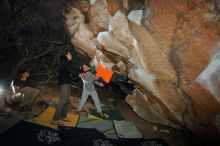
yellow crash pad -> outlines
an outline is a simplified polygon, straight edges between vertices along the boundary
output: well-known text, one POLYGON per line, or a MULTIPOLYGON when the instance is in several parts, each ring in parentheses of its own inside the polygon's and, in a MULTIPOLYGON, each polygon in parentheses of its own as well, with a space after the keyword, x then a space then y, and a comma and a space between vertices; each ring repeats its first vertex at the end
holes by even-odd
POLYGON ((109 115, 104 113, 104 117, 101 117, 101 118, 91 114, 89 114, 86 116, 90 119, 99 120, 104 119, 108 119, 110 116, 109 115))
MULTIPOLYGON (((51 121, 55 113, 55 108, 51 107, 48 107, 41 115, 33 119, 27 121, 34 123, 49 127, 54 129, 58 130, 58 129, 57 125, 51 124, 51 121)), ((67 117, 70 121, 71 122, 62 122, 65 124, 62 126, 75 127, 76 127, 77 122, 79 118, 79 115, 74 115, 69 113, 68 112, 67 117)))

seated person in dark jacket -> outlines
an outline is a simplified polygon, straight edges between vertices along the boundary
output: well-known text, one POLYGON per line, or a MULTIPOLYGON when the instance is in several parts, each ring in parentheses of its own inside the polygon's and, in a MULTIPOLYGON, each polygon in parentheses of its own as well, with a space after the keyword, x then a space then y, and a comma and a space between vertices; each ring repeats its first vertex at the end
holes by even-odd
POLYGON ((22 111, 31 111, 31 106, 36 98, 39 94, 39 90, 32 87, 31 86, 28 80, 29 76, 29 71, 28 73, 27 69, 24 69, 20 70, 18 74, 18 78, 17 78, 13 81, 13 85, 15 88, 15 93, 21 93, 22 95, 22 100, 20 106, 22 111))
POLYGON ((72 80, 74 77, 78 77, 79 73, 75 67, 73 65, 71 61, 73 56, 71 55, 72 51, 73 50, 69 49, 65 51, 65 55, 61 56, 60 59, 59 72, 58 79, 58 83, 60 87, 61 91, 61 95, 60 100, 57 106, 56 111, 51 122, 52 124, 59 125, 63 125, 63 121, 69 121, 69 119, 67 119, 68 105, 70 101, 71 85, 72 80))

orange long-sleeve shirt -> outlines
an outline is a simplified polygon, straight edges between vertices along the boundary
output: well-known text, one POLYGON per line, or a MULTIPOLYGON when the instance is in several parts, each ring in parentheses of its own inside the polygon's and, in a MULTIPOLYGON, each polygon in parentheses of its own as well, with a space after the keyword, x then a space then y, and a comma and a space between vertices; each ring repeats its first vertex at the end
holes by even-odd
POLYGON ((106 83, 109 83, 111 78, 113 74, 113 72, 104 68, 100 65, 97 66, 96 75, 97 77, 101 77, 106 83))

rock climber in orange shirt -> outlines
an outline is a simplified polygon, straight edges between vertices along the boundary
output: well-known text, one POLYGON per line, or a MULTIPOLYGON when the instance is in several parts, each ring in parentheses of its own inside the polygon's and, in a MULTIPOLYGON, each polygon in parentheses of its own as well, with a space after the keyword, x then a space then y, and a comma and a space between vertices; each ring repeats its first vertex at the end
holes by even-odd
POLYGON ((99 64, 98 65, 95 69, 93 68, 90 70, 94 72, 95 72, 96 76, 96 77, 100 77, 101 78, 108 84, 109 82, 117 84, 120 88, 125 94, 131 94, 131 90, 128 88, 126 84, 128 81, 129 80, 127 76, 124 76, 106 69, 99 64))

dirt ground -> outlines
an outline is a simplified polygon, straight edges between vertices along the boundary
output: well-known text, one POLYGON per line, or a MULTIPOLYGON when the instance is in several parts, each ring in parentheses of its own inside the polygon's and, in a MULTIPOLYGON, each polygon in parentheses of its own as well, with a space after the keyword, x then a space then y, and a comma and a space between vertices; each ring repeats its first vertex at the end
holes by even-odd
MULTIPOLYGON (((126 95, 121 92, 116 86, 111 86, 104 88, 97 88, 98 96, 99 94, 100 101, 104 107, 108 107, 118 109, 122 114, 125 120, 126 121, 133 122, 137 128, 142 134, 146 139, 159 138, 163 139, 169 146, 190 146, 201 145, 199 146, 205 145, 201 141, 193 135, 188 132, 185 132, 161 125, 155 124, 142 120, 131 108, 124 100, 126 95)), ((30 113, 23 113, 19 111, 16 107, 9 106, 5 114, 2 114, 5 112, 1 112, 0 117, 0 134, 14 123, 19 120, 24 119, 30 119, 35 117, 42 113, 47 106, 51 106, 55 107, 59 100, 60 93, 59 88, 56 84, 47 85, 40 87, 42 91, 41 98, 37 100, 33 106, 33 111, 30 113), (42 100, 46 102, 38 102, 42 100)), ((79 83, 78 85, 76 85, 80 88, 73 87, 71 95, 71 103, 69 106, 69 112, 74 112, 79 104, 82 92, 82 87, 79 83)), ((89 98, 84 108, 85 112, 80 114, 86 114, 90 108, 94 108, 93 101, 89 98)))

